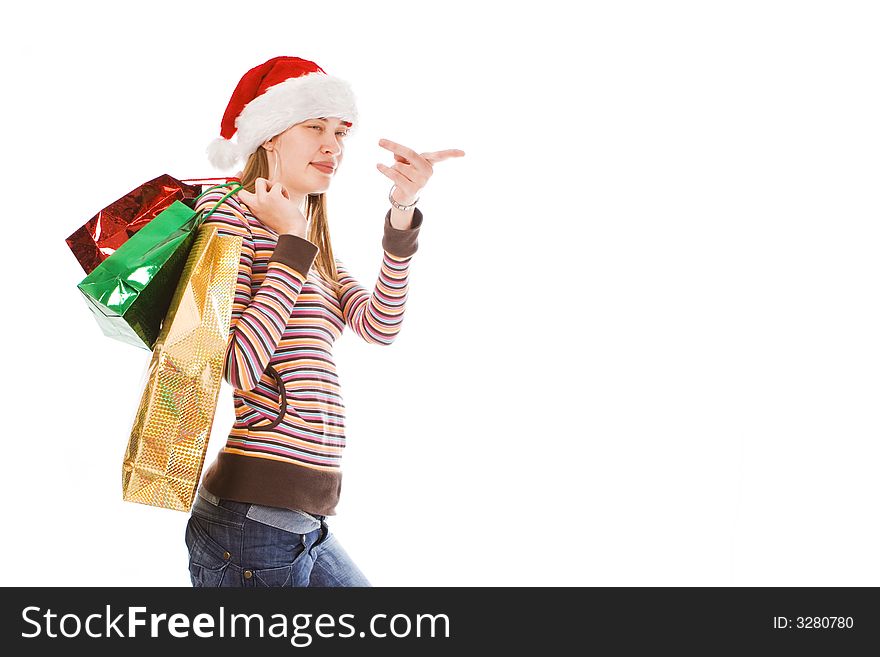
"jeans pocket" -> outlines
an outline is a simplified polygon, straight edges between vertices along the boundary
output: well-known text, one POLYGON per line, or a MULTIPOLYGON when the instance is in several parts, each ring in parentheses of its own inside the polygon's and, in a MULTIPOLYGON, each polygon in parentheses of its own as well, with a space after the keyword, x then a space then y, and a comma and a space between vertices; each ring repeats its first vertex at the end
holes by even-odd
POLYGON ((223 580, 229 565, 227 561, 218 567, 210 568, 194 561, 191 556, 189 563, 190 578, 193 587, 203 587, 210 588, 223 586, 223 580))
MULTIPOLYGON (((189 569, 191 581, 194 587, 222 587, 224 577, 230 565, 231 552, 226 549, 211 536, 198 517, 191 515, 188 522, 186 532, 186 543, 189 550, 189 569)), ((235 531, 231 528, 224 528, 225 531, 235 531)))
POLYGON ((306 543, 306 537, 302 534, 282 530, 255 520, 249 519, 244 523, 241 560, 240 564, 242 568, 252 572, 253 578, 252 585, 266 587, 295 587, 300 578, 297 574, 304 566, 306 543))
POLYGON ((256 586, 261 587, 291 587, 294 585, 293 578, 293 564, 271 568, 257 569, 253 570, 253 574, 256 586))

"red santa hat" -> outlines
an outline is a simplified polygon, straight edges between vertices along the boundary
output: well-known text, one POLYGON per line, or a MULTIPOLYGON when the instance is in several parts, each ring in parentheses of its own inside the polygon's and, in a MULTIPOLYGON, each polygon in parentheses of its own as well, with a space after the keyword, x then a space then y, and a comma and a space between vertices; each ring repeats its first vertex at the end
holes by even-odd
POLYGON ((226 169, 247 158, 265 141, 304 120, 321 117, 337 117, 353 130, 357 122, 356 101, 347 81, 329 75, 316 63, 296 57, 280 56, 271 59, 245 73, 234 90, 221 123, 221 137, 211 142, 206 151, 210 162, 219 169, 226 169), (237 141, 233 143, 232 138, 237 132, 237 141))

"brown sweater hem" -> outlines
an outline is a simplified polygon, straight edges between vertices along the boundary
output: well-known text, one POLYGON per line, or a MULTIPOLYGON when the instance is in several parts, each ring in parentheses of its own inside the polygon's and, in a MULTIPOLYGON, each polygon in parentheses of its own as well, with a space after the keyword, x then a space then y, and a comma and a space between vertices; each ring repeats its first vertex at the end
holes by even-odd
POLYGON ((341 470, 323 471, 285 462, 251 456, 245 456, 221 451, 204 476, 203 485, 207 491, 221 498, 240 502, 298 510, 313 514, 329 516, 334 515, 341 491, 341 470))

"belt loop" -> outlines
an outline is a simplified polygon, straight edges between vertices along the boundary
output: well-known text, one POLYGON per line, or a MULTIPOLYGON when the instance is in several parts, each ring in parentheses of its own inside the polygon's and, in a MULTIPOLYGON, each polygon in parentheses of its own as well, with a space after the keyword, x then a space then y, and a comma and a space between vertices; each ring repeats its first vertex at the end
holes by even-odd
POLYGON ((201 486, 198 491, 199 496, 203 498, 206 501, 214 506, 219 506, 220 498, 206 490, 201 486))
POLYGON ((326 522, 322 518, 321 523, 321 535, 318 541, 313 545, 312 549, 316 548, 324 542, 327 537, 329 533, 329 528, 326 522))

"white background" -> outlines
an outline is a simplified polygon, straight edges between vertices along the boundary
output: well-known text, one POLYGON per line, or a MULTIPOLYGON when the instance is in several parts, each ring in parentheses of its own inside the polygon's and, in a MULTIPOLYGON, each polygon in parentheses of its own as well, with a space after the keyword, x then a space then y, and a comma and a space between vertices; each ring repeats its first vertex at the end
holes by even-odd
MULTIPOLYGON (((6 9, 2 117, 4 203, 2 564, 4 585, 188 585, 185 514, 121 501, 121 463, 150 354, 103 336, 75 287, 84 275, 64 240, 98 210, 159 173, 186 179, 235 173, 211 169, 204 154, 242 73, 275 55, 303 56, 353 84, 362 120, 328 196, 334 249, 368 289, 377 281, 389 181, 374 165, 393 158, 376 143, 382 136, 424 152, 459 147, 467 156, 439 163, 419 202, 424 215, 403 329, 391 347, 368 346, 347 329, 334 350, 348 413, 342 498, 329 526, 374 585, 880 585, 877 512, 880 361, 877 292, 880 20, 870 2, 452 2, 200 2, 28 4, 6 9)), ((224 382, 207 459, 212 462, 232 422, 232 390, 224 382)))

